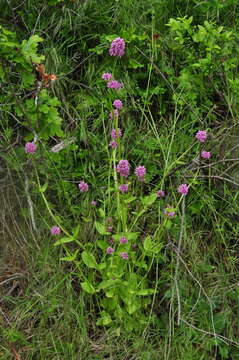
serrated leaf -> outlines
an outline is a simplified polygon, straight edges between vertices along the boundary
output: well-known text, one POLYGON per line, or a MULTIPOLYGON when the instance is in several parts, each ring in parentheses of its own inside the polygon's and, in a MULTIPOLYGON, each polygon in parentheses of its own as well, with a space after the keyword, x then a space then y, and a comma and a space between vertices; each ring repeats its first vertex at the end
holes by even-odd
POLYGON ((86 266, 90 268, 98 269, 98 265, 94 256, 94 255, 86 251, 83 251, 81 257, 82 255, 82 259, 86 266))
POLYGON ((56 241, 53 245, 56 246, 61 245, 67 243, 73 242, 75 240, 71 237, 66 237, 62 238, 56 241))

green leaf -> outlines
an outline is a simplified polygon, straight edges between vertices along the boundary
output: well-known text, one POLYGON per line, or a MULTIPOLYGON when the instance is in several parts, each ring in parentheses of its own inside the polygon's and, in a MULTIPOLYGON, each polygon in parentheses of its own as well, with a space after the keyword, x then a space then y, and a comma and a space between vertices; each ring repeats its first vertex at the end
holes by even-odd
POLYGON ((139 63, 139 62, 133 59, 130 59, 129 62, 129 68, 131 68, 135 69, 144 67, 144 65, 139 63))
POLYGON ((79 233, 80 227, 80 225, 77 225, 73 232, 73 238, 76 239, 79 233))
POLYGON ((129 240, 133 240, 133 241, 137 239, 140 233, 138 232, 127 232, 125 235, 125 237, 129 240))
POLYGON ((118 282, 119 281, 115 280, 109 279, 110 280, 105 280, 101 282, 98 286, 98 290, 110 288, 108 287, 115 287, 118 282))
POLYGON ((123 200, 125 204, 126 202, 126 204, 131 202, 135 200, 136 199, 138 198, 135 196, 130 196, 124 199, 123 200))
POLYGON ((76 250, 72 256, 69 256, 65 257, 59 259, 62 261, 74 261, 79 251, 80 250, 76 250))
POLYGON ((157 198, 157 194, 155 193, 152 194, 147 196, 141 199, 141 200, 143 204, 143 205, 148 206, 152 205, 155 201, 157 198))
POLYGON ((103 218, 105 217, 105 211, 101 208, 98 209, 99 213, 99 216, 103 218))
POLYGON ((109 325, 112 321, 111 317, 106 311, 102 311, 101 314, 101 318, 97 320, 96 324, 99 325, 105 325, 103 326, 109 325))
POLYGON ((95 221, 94 224, 97 231, 102 235, 110 235, 110 233, 106 231, 105 226, 99 222, 95 221))
POLYGON ((136 295, 141 296, 145 296, 150 295, 155 293, 155 290, 153 289, 143 289, 138 291, 137 290, 136 295))
POLYGON ((44 185, 39 188, 39 191, 42 193, 44 193, 46 190, 48 186, 48 182, 47 181, 44 185))
POLYGON ((43 38, 42 38, 37 35, 33 35, 27 40, 23 40, 21 46, 21 51, 26 60, 29 62, 41 63, 44 59, 45 57, 42 55, 39 56, 37 53, 37 49, 38 43, 43 41, 43 38))
POLYGON ((83 282, 81 283, 82 289, 86 292, 90 294, 94 294, 96 291, 92 284, 88 281, 83 282))
POLYGON ((75 240, 71 237, 66 237, 62 238, 56 241, 53 245, 56 246, 66 243, 69 243, 74 241, 75 240))
POLYGON ((147 236, 144 241, 143 246, 144 246, 144 250, 149 251, 151 251, 152 247, 152 241, 150 236, 147 236))
POLYGON ((81 257, 82 255, 82 259, 86 266, 90 268, 98 269, 98 265, 95 258, 93 254, 89 253, 90 252, 83 251, 81 257))

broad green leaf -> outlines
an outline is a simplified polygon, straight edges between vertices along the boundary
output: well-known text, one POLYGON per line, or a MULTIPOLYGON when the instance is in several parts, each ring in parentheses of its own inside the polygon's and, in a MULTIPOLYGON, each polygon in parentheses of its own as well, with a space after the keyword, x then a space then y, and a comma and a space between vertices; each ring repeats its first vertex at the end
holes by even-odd
POLYGON ((130 196, 124 199, 123 200, 125 204, 126 202, 126 204, 131 202, 135 200, 136 199, 138 198, 135 196, 130 196))
POLYGON ((125 236, 128 240, 136 240, 138 237, 140 233, 138 232, 129 232, 131 233, 126 233, 125 236))
POLYGON ((147 236, 144 241, 143 245, 145 250, 147 251, 151 251, 152 247, 152 241, 150 236, 147 236))
POLYGON ((81 283, 82 289, 86 292, 90 294, 94 294, 96 291, 93 286, 89 281, 86 281, 81 283))
POLYGON ((77 225, 73 232, 73 238, 76 239, 79 233, 80 227, 80 225, 77 225))
POLYGON ((56 241, 53 245, 56 246, 66 243, 69 243, 74 241, 75 240, 71 237, 66 237, 62 238, 56 241))
POLYGON ((86 266, 90 268, 98 269, 98 265, 95 258, 93 254, 89 253, 90 252, 83 251, 81 257, 82 255, 82 259, 86 266))
POLYGON ((97 240, 96 243, 98 247, 104 251, 106 250, 109 245, 106 241, 102 240, 97 240))
POLYGON ((144 67, 144 65, 133 59, 130 59, 129 62, 129 68, 131 68, 135 69, 144 67))
POLYGON ((135 301, 131 303, 127 306, 127 310, 130 315, 136 312, 141 306, 140 302, 138 300, 136 301, 135 299, 135 301))
POLYGON ((155 293, 155 290, 153 289, 143 289, 138 291, 137 290, 136 295, 141 296, 145 296, 150 295, 155 293))
POLYGON ((111 317, 106 311, 102 311, 104 312, 101 312, 101 318, 97 320, 96 324, 99 325, 105 325, 105 326, 110 324, 112 321, 111 317))
POLYGON ((99 213, 99 216, 103 218, 105 217, 105 211, 101 208, 98 209, 99 213))
POLYGON ((155 254, 159 253, 161 250, 163 246, 163 244, 159 243, 161 244, 158 244, 154 243, 151 249, 151 252, 155 254))
POLYGON ((101 263, 98 265, 98 269, 101 270, 105 269, 106 267, 106 263, 101 263))
POLYGON ((155 193, 152 194, 147 196, 143 198, 142 198, 141 202, 142 200, 143 205, 148 206, 152 205, 155 201, 157 198, 157 194, 155 193))
POLYGON ((106 231, 105 226, 99 222, 95 221, 94 224, 97 231, 102 235, 110 235, 110 233, 106 231))
POLYGON ((101 282, 98 286, 98 290, 105 289, 110 288, 108 287, 113 287, 117 285, 118 281, 116 280, 108 279, 110 280, 105 280, 101 282))

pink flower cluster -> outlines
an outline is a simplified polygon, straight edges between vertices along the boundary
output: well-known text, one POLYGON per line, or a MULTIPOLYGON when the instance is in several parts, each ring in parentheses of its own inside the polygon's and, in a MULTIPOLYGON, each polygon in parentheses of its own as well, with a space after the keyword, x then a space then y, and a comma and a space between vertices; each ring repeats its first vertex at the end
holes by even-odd
POLYGON ((117 37, 119 38, 115 38, 111 43, 111 46, 109 50, 109 54, 112 56, 118 56, 120 57, 124 55, 125 53, 125 42, 123 38, 117 37))
POLYGON ((128 177, 130 169, 130 167, 129 162, 126 160, 120 160, 116 168, 116 170, 120 175, 120 176, 124 177, 128 177))
POLYGON ((27 142, 25 145, 25 152, 28 153, 35 153, 36 149, 37 149, 37 145, 33 142, 27 142))
POLYGON ((122 193, 127 193, 128 191, 128 184, 121 184, 119 187, 119 191, 122 193))
POLYGON ((121 89, 123 86, 123 84, 116 80, 111 80, 107 82, 107 87, 112 89, 117 90, 121 89))
POLYGON ((174 217, 176 213, 173 208, 172 209, 169 205, 165 208, 164 213, 165 215, 169 217, 174 217))
POLYGON ((113 105, 116 109, 120 110, 122 108, 123 104, 121 101, 122 100, 117 99, 115 101, 114 99, 113 105))
POLYGON ((61 229, 57 226, 53 226, 51 229, 51 235, 55 236, 60 234, 61 233, 61 229))
POLYGON ((103 73, 102 75, 102 79, 106 81, 107 81, 107 87, 112 89, 117 90, 121 89, 123 86, 124 85, 120 82, 114 79, 113 80, 113 75, 110 73, 103 73))
POLYGON ((164 197, 165 196, 165 192, 162 190, 158 190, 156 193, 158 198, 164 197))
POLYGON ((111 131, 111 138, 114 139, 120 138, 122 135, 122 131, 119 127, 117 130, 113 128, 111 131))
POLYGON ((205 159, 210 159, 211 157, 211 153, 206 151, 201 151, 201 157, 205 159))
POLYGON ((112 79, 112 74, 108 73, 103 73, 102 75, 102 79, 106 81, 108 81, 112 79))
POLYGON ((117 129, 117 130, 113 128, 111 131, 111 136, 112 140, 109 145, 110 145, 111 148, 116 149, 118 147, 118 143, 114 140, 116 140, 122 136, 122 132, 120 128, 117 129))
POLYGON ((189 186, 185 184, 181 184, 178 188, 178 192, 182 194, 183 195, 187 195, 187 194, 189 190, 189 186))
POLYGON ((81 181, 78 185, 80 192, 83 192, 81 193, 86 192, 89 190, 89 185, 83 181, 81 181))
POLYGON ((203 130, 201 130, 197 132, 195 137, 196 137, 197 140, 202 143, 205 142, 208 136, 207 131, 203 130))
POLYGON ((145 173, 146 175, 146 170, 145 166, 138 166, 135 170, 135 174, 137 177, 139 181, 144 181, 145 173))

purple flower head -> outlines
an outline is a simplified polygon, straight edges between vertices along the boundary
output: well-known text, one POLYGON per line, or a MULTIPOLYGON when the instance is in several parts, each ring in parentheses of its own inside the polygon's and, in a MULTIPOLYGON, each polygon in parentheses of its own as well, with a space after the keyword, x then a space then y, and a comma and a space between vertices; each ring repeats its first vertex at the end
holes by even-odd
POLYGON ((78 185, 80 192, 86 192, 90 189, 89 188, 88 184, 83 181, 81 181, 78 185))
POLYGON ((51 229, 51 233, 53 236, 58 235, 61 233, 61 229, 57 226, 53 226, 51 229))
POLYGON ((116 109, 115 109, 109 113, 109 117, 111 121, 114 117, 115 118, 117 119, 119 116, 119 111, 116 109))
POLYGON ((116 149, 118 146, 117 142, 115 141, 111 141, 109 144, 109 145, 112 149, 116 149))
POLYGON ((35 153, 36 149, 37 149, 37 145, 33 142, 27 142, 25 145, 25 152, 28 153, 35 153))
POLYGON ((97 201, 93 200, 92 199, 91 204, 92 206, 96 206, 97 205, 97 201))
POLYGON ((189 190, 189 186, 185 184, 181 184, 178 188, 177 190, 179 190, 177 191, 183 195, 187 195, 187 194, 189 190))
POLYGON ((113 230, 113 226, 108 226, 107 230, 108 232, 112 232, 113 230))
POLYGON ((119 37, 117 38, 116 38, 111 42, 111 46, 109 50, 109 54, 112 56, 118 56, 120 57, 124 55, 125 51, 125 40, 119 37))
POLYGON ((114 139, 120 138, 122 135, 122 131, 119 127, 118 129, 119 130, 117 130, 113 128, 111 131, 111 138, 114 139))
POLYGON ((128 241, 125 237, 121 237, 119 241, 120 241, 121 244, 124 244, 128 242, 128 241))
POLYGON ((103 73, 102 75, 102 79, 106 81, 108 81, 112 79, 112 74, 108 73, 103 73))
POLYGON ((171 217, 175 216, 175 211, 169 206, 167 206, 164 210, 164 214, 169 217, 171 217))
POLYGON ((162 190, 160 190, 156 192, 158 198, 164 197, 165 196, 165 192, 162 190))
POLYGON ((119 187, 119 191, 122 193, 127 193, 128 191, 128 184, 121 184, 119 187))
POLYGON ((120 160, 116 168, 116 171, 121 175, 119 176, 128 177, 130 169, 130 166, 128 161, 126 160, 120 160))
POLYGON ((124 85, 116 80, 111 80, 107 82, 107 87, 112 89, 117 90, 121 89, 123 86, 124 85))
POLYGON ((120 257, 123 259, 128 260, 129 257, 127 252, 122 252, 121 254, 120 252, 120 257))
POLYGON ((146 168, 143 166, 138 166, 135 170, 135 174, 137 177, 139 181, 144 181, 144 177, 146 173, 146 168))
POLYGON ((114 249, 112 247, 108 247, 106 250, 106 253, 109 254, 113 254, 114 253, 114 249))
POLYGON ((201 157, 205 159, 210 159, 211 157, 211 152, 203 151, 201 153, 201 157))
POLYGON ((122 108, 123 104, 121 101, 122 100, 117 99, 115 101, 114 99, 113 105, 117 110, 118 108, 118 110, 122 108))
POLYGON ((208 135, 206 131, 202 130, 201 130, 197 132, 195 138, 196 136, 196 139, 200 142, 205 142, 207 138, 208 135))

